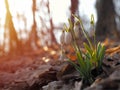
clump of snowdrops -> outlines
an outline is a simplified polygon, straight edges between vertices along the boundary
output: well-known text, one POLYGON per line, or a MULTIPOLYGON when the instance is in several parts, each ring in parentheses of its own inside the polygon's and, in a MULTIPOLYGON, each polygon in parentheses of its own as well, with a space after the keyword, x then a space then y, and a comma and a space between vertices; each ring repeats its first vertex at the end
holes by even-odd
POLYGON ((94 32, 93 36, 94 38, 92 43, 92 41, 89 36, 87 32, 85 30, 82 22, 80 18, 74 15, 73 16, 75 20, 74 24, 69 18, 68 20, 69 24, 68 27, 65 23, 62 33, 60 40, 61 40, 61 44, 64 45, 65 43, 68 44, 72 44, 73 47, 77 58, 77 63, 73 61, 69 58, 68 59, 68 60, 75 68, 80 74, 80 77, 85 81, 91 83, 95 80, 92 79, 94 78, 91 72, 92 70, 96 68, 97 72, 99 72, 99 71, 102 67, 102 63, 105 53, 105 46, 100 42, 97 43, 96 40, 96 38, 94 26, 94 17, 95 16, 91 15, 91 26, 94 32), (86 39, 87 39, 87 43, 85 42, 83 42, 83 45, 86 52, 83 52, 78 44, 76 40, 77 37, 78 39, 78 35, 79 29, 75 27, 77 26, 75 25, 78 25, 78 23, 81 28, 83 34, 86 39), (67 33, 67 35, 64 34, 67 33))

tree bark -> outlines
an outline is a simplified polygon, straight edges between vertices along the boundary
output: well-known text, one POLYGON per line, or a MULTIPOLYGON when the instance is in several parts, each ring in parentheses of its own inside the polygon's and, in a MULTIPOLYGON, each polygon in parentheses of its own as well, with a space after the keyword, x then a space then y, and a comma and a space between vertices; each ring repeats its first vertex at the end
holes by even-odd
POLYGON ((50 20, 49 18, 50 28, 51 41, 52 42, 56 44, 57 44, 57 43, 54 33, 54 27, 53 20, 50 16, 50 11, 49 0, 48 0, 47 4, 47 8, 50 20))
POLYGON ((79 15, 79 0, 71 0, 71 7, 70 6, 71 16, 70 17, 73 23, 74 22, 74 17, 72 16, 72 14, 76 14, 77 13, 79 15), (78 12, 78 13, 77 12, 78 12))
POLYGON ((113 0, 97 0, 96 3, 97 14, 98 20, 96 24, 96 33, 97 39, 103 40, 107 37, 105 36, 112 38, 117 37, 115 36, 119 36, 119 32, 118 32, 115 20, 115 16, 116 14, 113 2, 113 0))
POLYGON ((30 41, 29 39, 30 46, 34 49, 37 49, 38 47, 37 41, 38 42, 37 28, 35 15, 36 9, 36 0, 32 0, 33 2, 32 8, 33 18, 33 23, 32 28, 30 34, 30 39, 29 37, 30 41))

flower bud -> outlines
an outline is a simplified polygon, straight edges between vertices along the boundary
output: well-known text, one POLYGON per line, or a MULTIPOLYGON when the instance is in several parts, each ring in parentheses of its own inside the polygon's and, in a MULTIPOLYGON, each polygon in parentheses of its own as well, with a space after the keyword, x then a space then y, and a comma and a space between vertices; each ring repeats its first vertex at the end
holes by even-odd
POLYGON ((63 30, 62 33, 60 37, 60 42, 61 44, 65 44, 65 32, 63 30))
POLYGON ((79 27, 80 26, 76 25, 75 24, 74 31, 76 39, 80 38, 80 32, 79 27))
POLYGON ((94 25, 94 15, 92 13, 91 18, 91 22, 90 20, 91 25, 94 25))
POLYGON ((67 32, 65 36, 65 44, 70 44, 72 41, 72 36, 70 32, 67 32))

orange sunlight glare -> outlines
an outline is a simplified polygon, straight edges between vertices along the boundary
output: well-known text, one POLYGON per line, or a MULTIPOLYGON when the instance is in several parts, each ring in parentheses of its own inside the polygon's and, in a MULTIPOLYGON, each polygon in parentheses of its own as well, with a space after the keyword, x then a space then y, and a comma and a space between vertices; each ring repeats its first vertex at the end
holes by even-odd
MULTIPOLYGON (((17 32, 19 32, 19 30, 24 30, 26 28, 28 30, 30 30, 32 23, 33 19, 31 18, 33 18, 32 13, 32 8, 31 10, 32 6, 32 0, 8 0, 10 11, 12 15, 13 21, 15 27, 17 32), (25 17, 27 21, 26 20, 27 25, 25 27, 24 21, 23 23, 22 19, 20 20, 19 21, 17 17, 19 13, 19 15, 24 15, 24 17, 25 17)), ((6 9, 4 0, 0 0, 0 44, 2 40, 3 41, 4 26, 6 14, 6 9)))
POLYGON ((4 0, 1 0, 0 3, 0 46, 1 44, 3 39, 3 35, 4 27, 3 29, 5 18, 5 14, 6 12, 5 7, 4 0))
MULTIPOLYGON (((10 11, 12 15, 13 22, 17 32, 19 32, 19 30, 25 30, 23 29, 30 30, 33 23, 32 4, 32 0, 8 0, 10 11), (24 16, 26 19, 26 25, 26 27, 24 23, 25 23, 23 20, 23 18, 21 19, 22 18, 18 18, 18 15, 24 16)), ((54 23, 57 24, 62 23, 66 21, 67 21, 67 15, 69 14, 68 10, 69 8, 68 6, 70 5, 70 1, 58 0, 59 1, 53 0, 49 0, 50 3, 51 15, 53 18, 54 23), (64 2, 62 5, 62 7, 60 3, 61 3, 64 2), (64 13, 62 14, 59 13, 64 13)), ((4 26, 6 14, 6 10, 4 2, 4 0, 0 0, 0 44, 2 40, 3 42, 3 38, 4 26)), ((40 19, 38 18, 40 14, 41 17, 41 13, 40 12, 36 13, 36 15, 37 23, 41 21, 37 21, 40 19)), ((38 1, 40 0, 36 0, 39 6, 39 2, 42 0, 38 1)), ((39 23, 38 28, 40 25, 40 23, 39 23)))
MULTIPOLYGON (((25 30, 25 29, 29 31, 31 30, 31 27, 33 23, 32 5, 32 0, 8 0, 10 9, 12 16, 13 21, 16 31, 19 32, 21 30, 25 30), (24 21, 23 21, 23 16, 25 20, 26 18, 26 25, 24 21), (21 16, 22 16, 22 17, 18 17, 21 16)), ((61 23, 66 23, 69 16, 70 14, 70 10, 69 12, 70 6, 70 0, 49 0, 50 4, 50 16, 52 17, 53 21, 56 26, 60 24, 61 23)), ((87 16, 91 16, 90 15, 90 14, 94 14, 95 18, 96 17, 95 10, 93 10, 94 6, 93 5, 95 4, 95 0, 81 0, 80 3, 81 5, 80 6, 81 10, 80 8, 80 13, 87 16), (88 10, 86 10, 86 6, 89 6, 89 13, 88 10), (89 14, 89 15, 85 15, 88 14, 89 14)), ((0 45, 2 40, 3 41, 4 24, 5 22, 6 11, 4 1, 6 0, 0 0, 0 45)), ((43 10, 39 8, 40 4, 40 2, 41 0, 36 0, 37 4, 38 11, 36 13, 36 20, 38 29, 44 28, 41 26, 41 22, 39 17, 41 16, 46 17, 43 13, 40 12, 43 11, 43 10)), ((56 33, 59 35, 59 34, 57 31, 56 33)), ((24 37, 26 38, 25 34, 24 37)), ((45 1, 47 0, 42 0, 44 1, 45 1)), ((47 25, 47 22, 46 23, 47 25)))

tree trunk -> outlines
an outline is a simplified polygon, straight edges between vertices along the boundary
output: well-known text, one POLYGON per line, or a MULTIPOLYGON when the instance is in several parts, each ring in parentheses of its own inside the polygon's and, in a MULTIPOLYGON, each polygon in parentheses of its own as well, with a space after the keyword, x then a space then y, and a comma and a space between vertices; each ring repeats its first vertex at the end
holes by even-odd
POLYGON ((105 36, 112 38, 117 37, 115 36, 119 36, 119 35, 116 25, 115 19, 115 15, 116 15, 114 6, 113 1, 114 0, 97 0, 96 4, 97 14, 98 20, 96 24, 96 33, 97 39, 103 40, 107 37, 105 36))
MULTIPOLYGON (((17 36, 17 32, 16 31, 13 23, 11 14, 9 8, 8 0, 5 0, 6 10, 6 14, 5 27, 4 35, 4 39, 9 39, 9 48, 10 52, 18 52, 22 49, 20 49, 20 45, 19 40, 17 36), (17 50, 16 51, 16 49, 17 49, 17 50)), ((6 46, 5 43, 4 45, 6 46)))
POLYGON ((57 43, 54 33, 54 26, 52 18, 50 16, 50 9, 49 4, 49 0, 48 0, 47 4, 47 8, 50 19, 49 21, 50 25, 50 29, 51 41, 52 42, 56 44, 57 44, 57 43))
POLYGON ((79 16, 79 0, 71 0, 71 7, 70 8, 71 14, 70 19, 71 17, 72 22, 74 22, 74 18, 73 18, 72 14, 76 14, 76 12, 79 16))
POLYGON ((33 49, 37 49, 38 45, 37 43, 38 41, 37 28, 35 17, 36 7, 36 0, 32 0, 33 2, 32 10, 33 16, 33 23, 32 28, 30 34, 30 40, 29 41, 30 45, 33 49))

